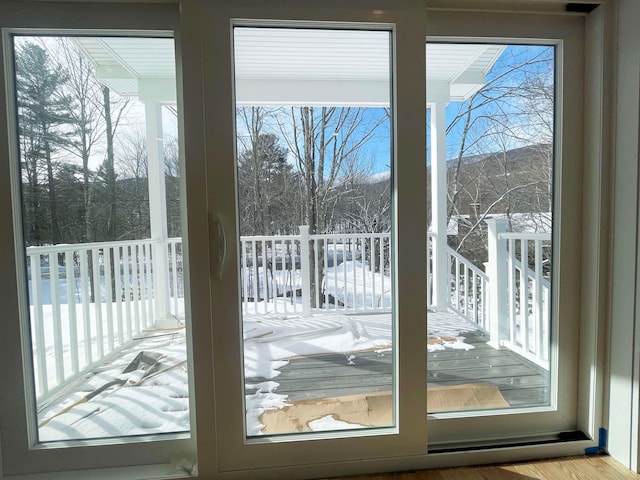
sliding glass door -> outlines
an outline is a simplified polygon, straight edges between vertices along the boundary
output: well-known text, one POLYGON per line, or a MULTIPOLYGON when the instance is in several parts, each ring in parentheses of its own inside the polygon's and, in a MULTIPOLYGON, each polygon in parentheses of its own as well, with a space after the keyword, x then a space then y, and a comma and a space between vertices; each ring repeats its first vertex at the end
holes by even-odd
POLYGON ((198 12, 202 22, 204 111, 192 110, 206 125, 185 145, 206 157, 206 196, 209 230, 210 288, 219 470, 226 472, 288 466, 299 473, 309 464, 414 455, 458 445, 559 438, 558 431, 577 431, 579 280, 582 130, 568 119, 581 116, 582 23, 571 19, 549 18, 540 34, 534 33, 526 18, 514 16, 506 27, 494 16, 466 31, 445 14, 424 13, 416 1, 415 9, 357 10, 333 3, 324 9, 303 8, 292 2, 281 9, 256 7, 240 2, 223 11, 209 6, 198 12))

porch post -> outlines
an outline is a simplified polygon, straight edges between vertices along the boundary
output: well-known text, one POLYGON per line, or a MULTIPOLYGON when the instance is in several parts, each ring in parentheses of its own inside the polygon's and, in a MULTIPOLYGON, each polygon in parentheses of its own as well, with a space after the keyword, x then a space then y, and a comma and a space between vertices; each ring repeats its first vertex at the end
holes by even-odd
POLYGON ((509 338, 509 325, 508 294, 507 241, 498 238, 498 234, 507 231, 508 223, 506 219, 497 219, 492 218, 484 220, 488 226, 488 260, 486 268, 489 279, 489 293, 488 297, 489 305, 489 329, 490 339, 489 344, 495 348, 499 348, 501 340, 509 338))
MULTIPOLYGON (((311 290, 310 286, 311 282, 310 257, 309 238, 309 230, 310 226, 299 226, 300 236, 300 251, 302 294, 302 299, 303 317, 309 317, 311 314, 311 290)), ((295 258, 294 260, 294 271, 295 269, 295 258)))
POLYGON ((159 102, 146 99, 145 103, 147 156, 148 162, 148 179, 151 240, 160 241, 153 244, 152 250, 153 258, 154 301, 155 311, 154 326, 159 327, 169 327, 178 325, 170 316, 170 300, 167 243, 168 236, 167 225, 166 199, 163 142, 162 107, 159 102))
POLYGON ((446 153, 446 117, 445 112, 446 102, 439 101, 430 104, 431 154, 431 229, 433 236, 432 252, 433 298, 433 307, 438 311, 447 311, 448 297, 450 293, 449 276, 447 261, 447 176, 446 153))

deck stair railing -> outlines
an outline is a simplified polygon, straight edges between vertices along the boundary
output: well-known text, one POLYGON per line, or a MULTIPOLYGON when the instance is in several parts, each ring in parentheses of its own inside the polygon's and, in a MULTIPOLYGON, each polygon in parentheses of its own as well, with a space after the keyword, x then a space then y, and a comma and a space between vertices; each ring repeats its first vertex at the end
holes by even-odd
POLYGON ((452 248, 447 247, 448 266, 450 265, 450 275, 449 279, 450 291, 448 307, 449 309, 484 331, 489 333, 488 292, 489 278, 486 273, 452 248))

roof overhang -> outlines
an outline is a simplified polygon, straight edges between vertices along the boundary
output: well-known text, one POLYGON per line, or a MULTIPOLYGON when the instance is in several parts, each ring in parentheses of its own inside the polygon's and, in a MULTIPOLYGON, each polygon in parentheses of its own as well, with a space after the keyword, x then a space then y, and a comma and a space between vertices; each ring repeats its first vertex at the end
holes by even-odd
MULTIPOLYGON (((390 33, 384 31, 262 28, 242 27, 236 29, 234 36, 236 99, 239 105, 367 106, 388 107, 390 102, 390 33)), ((97 79, 119 94, 162 103, 176 103, 174 44, 172 39, 158 38, 82 37, 75 40, 96 68, 97 79)), ((485 76, 503 51, 505 46, 481 44, 428 43, 426 49, 427 103, 458 101, 466 100, 486 84, 485 76)))

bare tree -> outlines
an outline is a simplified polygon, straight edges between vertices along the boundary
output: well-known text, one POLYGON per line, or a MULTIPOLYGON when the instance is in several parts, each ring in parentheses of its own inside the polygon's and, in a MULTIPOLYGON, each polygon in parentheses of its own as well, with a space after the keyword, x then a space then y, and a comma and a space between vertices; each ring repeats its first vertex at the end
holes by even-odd
MULTIPOLYGON (((292 154, 301 177, 303 217, 312 234, 328 232, 333 226, 333 217, 339 196, 349 192, 337 187, 349 185, 348 173, 353 174, 353 169, 345 168, 353 166, 353 161, 361 154, 361 150, 374 136, 381 125, 388 121, 388 115, 383 111, 362 108, 342 107, 302 107, 291 107, 285 121, 281 116, 277 117, 282 134, 292 154)), ((322 300, 324 296, 319 294, 323 281, 323 246, 319 245, 317 253, 312 243, 310 250, 310 270, 319 272, 317 283, 314 276, 311 280, 312 305, 317 297, 322 300)))
POLYGON ((486 260, 486 233, 483 227, 485 217, 497 213, 505 214, 510 223, 512 213, 539 212, 550 212, 552 199, 552 154, 554 99, 553 48, 540 48, 531 55, 515 52, 511 58, 503 59, 500 67, 488 83, 467 101, 460 104, 457 112, 447 127, 448 140, 455 148, 455 154, 448 166, 448 220, 455 216, 462 230, 456 248, 479 264, 486 260))

